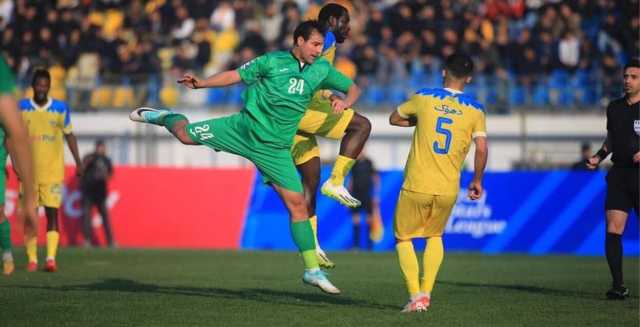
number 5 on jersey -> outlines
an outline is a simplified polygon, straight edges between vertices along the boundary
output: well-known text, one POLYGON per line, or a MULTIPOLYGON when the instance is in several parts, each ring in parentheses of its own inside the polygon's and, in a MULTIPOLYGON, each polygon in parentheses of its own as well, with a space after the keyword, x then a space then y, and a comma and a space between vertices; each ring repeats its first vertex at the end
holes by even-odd
POLYGON ((292 78, 289 80, 290 86, 289 84, 288 92, 289 94, 293 94, 297 93, 301 95, 304 91, 304 80, 302 79, 292 78))
POLYGON ((433 142, 433 148, 436 154, 448 154, 450 147, 452 139, 452 135, 451 130, 447 129, 446 126, 452 124, 453 120, 449 118, 445 117, 438 117, 436 124, 436 131, 437 133, 445 136, 444 147, 440 142, 436 141, 433 142))

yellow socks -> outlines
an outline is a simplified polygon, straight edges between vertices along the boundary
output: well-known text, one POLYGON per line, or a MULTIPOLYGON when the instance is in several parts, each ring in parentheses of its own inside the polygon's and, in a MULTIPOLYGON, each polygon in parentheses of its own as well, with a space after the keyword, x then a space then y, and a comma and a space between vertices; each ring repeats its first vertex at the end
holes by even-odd
POLYGON ((444 254, 443 243, 441 237, 428 237, 423 259, 423 264, 424 272, 421 287, 421 291, 430 295, 434 285, 438 271, 443 260, 444 254))
POLYGON ((37 263, 38 260, 37 255, 37 238, 38 237, 34 236, 33 237, 25 238, 25 243, 26 253, 28 258, 28 262, 33 262, 37 263))
POLYGON ((59 235, 58 231, 49 231, 46 233, 47 245, 47 259, 55 259, 56 254, 57 252, 59 240, 59 235))
POLYGON ((309 217, 309 221, 310 223, 312 228, 315 241, 316 248, 319 247, 318 237, 317 236, 318 232, 317 225, 317 217, 316 215, 309 217))
POLYGON ((411 241, 399 241, 396 245, 397 252, 401 270, 405 279, 410 296, 415 296, 420 292, 419 279, 419 269, 418 262, 413 245, 411 241))
POLYGON ((345 156, 339 155, 336 160, 330 178, 331 183, 335 185, 343 185, 345 178, 348 174, 355 162, 355 159, 350 158, 345 156))

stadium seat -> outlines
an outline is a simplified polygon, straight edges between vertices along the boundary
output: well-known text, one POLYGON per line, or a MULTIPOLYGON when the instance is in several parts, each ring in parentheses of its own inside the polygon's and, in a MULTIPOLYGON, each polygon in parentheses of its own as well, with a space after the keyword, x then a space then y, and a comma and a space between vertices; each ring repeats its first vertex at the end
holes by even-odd
POLYGON ((525 93, 523 87, 515 83, 513 83, 509 89, 509 101, 510 105, 519 106, 523 105, 525 102, 525 93))
POLYGON ((227 104, 233 106, 240 106, 242 103, 242 94, 244 90, 244 88, 240 85, 235 85, 227 90, 228 94, 226 100, 227 100, 227 104))
POLYGON ((206 91, 208 92, 207 103, 209 105, 217 105, 224 104, 226 101, 226 90, 222 88, 211 88, 206 91))
POLYGON ((119 86, 114 88, 113 95, 113 101, 112 106, 116 108, 133 108, 137 105, 135 102, 135 98, 133 90, 130 86, 119 86))
POLYGON ((175 108, 178 103, 178 99, 180 98, 180 94, 178 91, 178 89, 173 86, 164 86, 160 91, 160 103, 164 106, 171 108, 175 108))
POLYGON ((532 102, 534 106, 548 106, 550 102, 549 101, 549 90, 546 84, 547 83, 538 83, 534 88, 532 98, 532 102))
POLYGON ((111 107, 112 104, 113 88, 109 86, 101 86, 93 90, 91 94, 91 98, 90 103, 91 107, 98 108, 111 107))

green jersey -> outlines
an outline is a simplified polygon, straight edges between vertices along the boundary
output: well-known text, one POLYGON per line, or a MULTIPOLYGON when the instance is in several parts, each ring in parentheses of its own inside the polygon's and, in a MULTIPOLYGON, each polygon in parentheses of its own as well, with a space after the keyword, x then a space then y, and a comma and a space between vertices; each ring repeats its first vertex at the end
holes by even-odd
POLYGON ((237 71, 247 87, 243 95, 246 110, 253 120, 252 130, 261 143, 280 148, 290 148, 299 123, 307 108, 315 92, 320 89, 328 89, 346 92, 353 82, 333 67, 330 62, 323 58, 319 58, 312 64, 302 64, 291 52, 277 51, 256 58, 240 67, 237 71))
POLYGON ((16 88, 13 75, 3 56, 0 54, 0 94, 13 94, 16 88))

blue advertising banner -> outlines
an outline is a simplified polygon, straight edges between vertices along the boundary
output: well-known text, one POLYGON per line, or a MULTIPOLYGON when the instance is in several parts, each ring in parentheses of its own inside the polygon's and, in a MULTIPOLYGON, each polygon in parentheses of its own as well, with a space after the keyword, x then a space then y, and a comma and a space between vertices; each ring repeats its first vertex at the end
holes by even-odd
MULTIPOLYGON (((461 194, 446 227, 444 238, 445 248, 450 251, 478 251, 489 254, 505 253, 552 254, 602 255, 605 235, 604 200, 606 189, 605 172, 536 171, 532 172, 486 173, 484 182, 485 192, 480 201, 467 200, 465 187, 472 176, 468 173, 463 173, 461 194)), ((289 233, 289 220, 287 211, 275 192, 257 177, 244 228, 241 244, 244 249, 263 249, 296 250, 289 233)), ((348 250, 354 246, 351 210, 319 194, 317 211, 320 243, 324 250, 348 250)), ((402 171, 381 171, 380 211, 384 225, 384 234, 381 240, 372 244, 372 249, 378 251, 394 250, 393 219, 395 207, 403 178, 402 171)), ((623 240, 624 255, 638 256, 640 252, 639 226, 637 216, 633 213, 629 218, 623 240)), ((329 170, 324 168, 322 180, 328 178, 329 170)), ((366 240, 358 240, 358 244, 365 244, 366 240)), ((364 229, 361 234, 366 236, 368 232, 364 229)), ((417 241, 417 247, 425 243, 417 241)))

